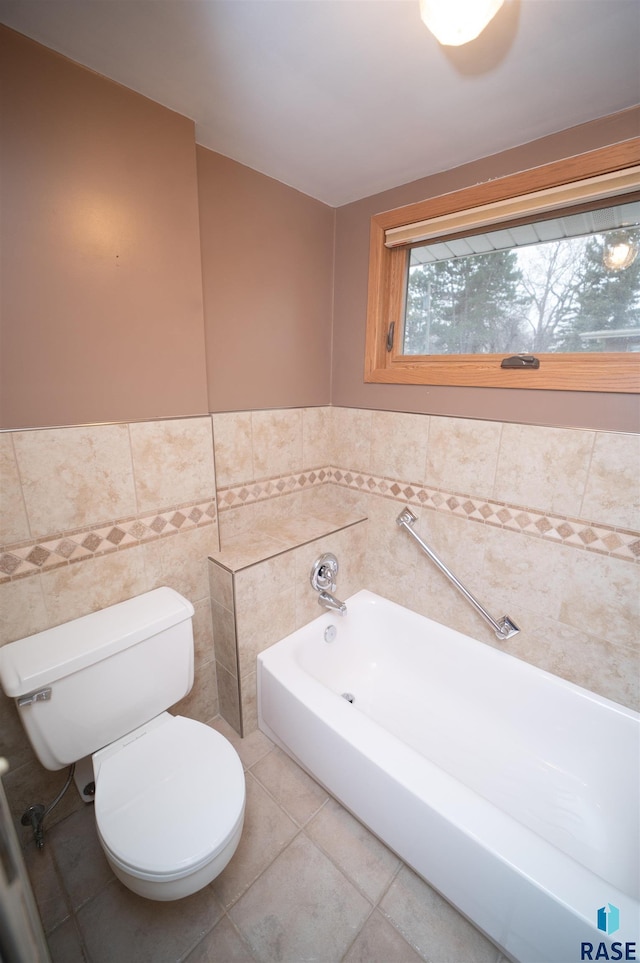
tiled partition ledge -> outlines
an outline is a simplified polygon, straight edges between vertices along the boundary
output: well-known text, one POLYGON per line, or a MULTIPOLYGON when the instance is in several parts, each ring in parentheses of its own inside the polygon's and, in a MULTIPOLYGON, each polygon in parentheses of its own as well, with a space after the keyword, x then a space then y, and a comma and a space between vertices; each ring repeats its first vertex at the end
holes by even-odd
POLYGON ((314 560, 325 552, 334 552, 340 564, 336 594, 347 597, 362 588, 366 540, 366 520, 362 513, 334 510, 326 515, 297 513, 290 516, 263 520, 261 526, 223 540, 221 551, 209 557, 211 603, 220 713, 244 737, 257 728, 256 681, 256 657, 263 650, 321 614, 317 594, 310 585, 309 576, 314 560))

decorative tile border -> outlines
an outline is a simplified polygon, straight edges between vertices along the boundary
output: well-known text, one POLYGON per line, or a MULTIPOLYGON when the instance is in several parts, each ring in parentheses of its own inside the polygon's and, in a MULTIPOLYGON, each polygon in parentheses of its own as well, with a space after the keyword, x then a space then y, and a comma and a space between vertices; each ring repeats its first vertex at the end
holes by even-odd
MULTIPOLYGON (((219 489, 217 496, 217 512, 221 512, 332 483, 351 490, 374 494, 405 504, 429 509, 580 549, 625 560, 640 562, 640 533, 575 518, 555 515, 487 499, 479 498, 331 466, 326 466, 303 472, 263 479, 243 485, 219 489)), ((33 540, 0 548, 0 583, 137 545, 213 523, 216 519, 216 501, 212 500, 195 504, 180 505, 164 511, 115 521, 104 526, 57 534, 42 540, 33 540)))
POLYGON ((211 524, 216 520, 215 499, 182 505, 160 512, 117 520, 104 526, 56 534, 45 539, 19 543, 0 549, 0 582, 19 578, 145 543, 181 532, 211 524))
POLYGON ((401 503, 429 509, 573 547, 630 561, 640 561, 640 533, 570 517, 560 516, 488 499, 484 499, 422 486, 389 478, 329 466, 319 469, 218 490, 218 510, 222 512, 282 495, 305 490, 330 482, 349 489, 379 495, 401 503))
POLYGON ((353 490, 376 494, 393 499, 401 503, 422 507, 551 541, 560 544, 631 561, 640 561, 640 533, 569 517, 555 515, 501 502, 464 495, 376 476, 334 468, 331 472, 333 482, 353 490))
POLYGON ((218 512, 222 512, 252 504, 282 495, 290 494, 320 486, 332 480, 332 467, 321 467, 294 474, 263 479, 245 484, 218 489, 217 494, 218 512))

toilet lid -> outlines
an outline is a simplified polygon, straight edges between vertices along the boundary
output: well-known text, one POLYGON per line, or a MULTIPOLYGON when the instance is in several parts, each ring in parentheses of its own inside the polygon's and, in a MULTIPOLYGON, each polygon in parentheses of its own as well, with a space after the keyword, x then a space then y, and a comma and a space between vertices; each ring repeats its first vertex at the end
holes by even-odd
POLYGON ((215 858, 239 828, 244 815, 245 787, 243 768, 236 751, 222 735, 208 726, 177 715, 110 755, 101 763, 96 782, 95 813, 99 834, 110 856, 131 874, 142 878, 170 880, 188 875, 215 858))

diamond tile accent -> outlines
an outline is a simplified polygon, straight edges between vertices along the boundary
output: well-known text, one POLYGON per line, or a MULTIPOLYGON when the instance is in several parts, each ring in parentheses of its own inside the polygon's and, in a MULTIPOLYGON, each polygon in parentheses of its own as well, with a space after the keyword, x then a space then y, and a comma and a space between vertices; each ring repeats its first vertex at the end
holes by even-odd
POLYGON ((116 546, 120 544, 125 537, 125 532, 121 529, 115 526, 109 533, 106 538, 107 541, 116 546))
POLYGON ((604 544, 610 552, 615 552, 615 550, 621 547, 623 543, 619 536, 615 533, 605 534, 602 540, 604 544))
POLYGON ((75 553, 78 548, 77 543, 68 538, 63 538, 58 544, 56 548, 56 554, 60 555, 64 558, 68 559, 75 553))
POLYGON ((580 538, 586 546, 587 545, 591 544, 599 538, 590 527, 578 533, 580 538))
POLYGON ((41 568, 48 559, 51 553, 40 545, 36 545, 29 553, 26 560, 32 564, 41 568))
POLYGON ((134 538, 139 541, 143 540, 147 537, 149 533, 149 529, 142 522, 136 521, 132 525, 128 533, 134 538))
POLYGON ((0 570, 7 575, 12 575, 21 564, 21 559, 10 553, 5 553, 0 556, 0 570))
POLYGON ((216 504, 214 500, 194 505, 187 505, 164 514, 156 514, 123 520, 106 527, 97 527, 93 530, 76 532, 70 535, 55 535, 45 540, 0 548, 0 576, 15 578, 32 575, 43 570, 84 560, 92 557, 97 553, 111 552, 154 539, 161 533, 172 535, 184 530, 211 524, 216 518, 216 504))

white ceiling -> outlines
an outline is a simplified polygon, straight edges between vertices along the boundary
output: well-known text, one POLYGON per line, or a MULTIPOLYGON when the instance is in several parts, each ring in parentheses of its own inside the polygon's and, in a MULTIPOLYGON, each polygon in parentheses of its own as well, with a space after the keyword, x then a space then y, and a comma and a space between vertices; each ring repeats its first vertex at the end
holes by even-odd
POLYGON ((640 0, 508 0, 481 38, 462 48, 442 48, 419 20, 418 0, 0 0, 0 21, 91 68, 195 120, 197 142, 332 205, 337 206, 637 104, 640 99, 640 0))

